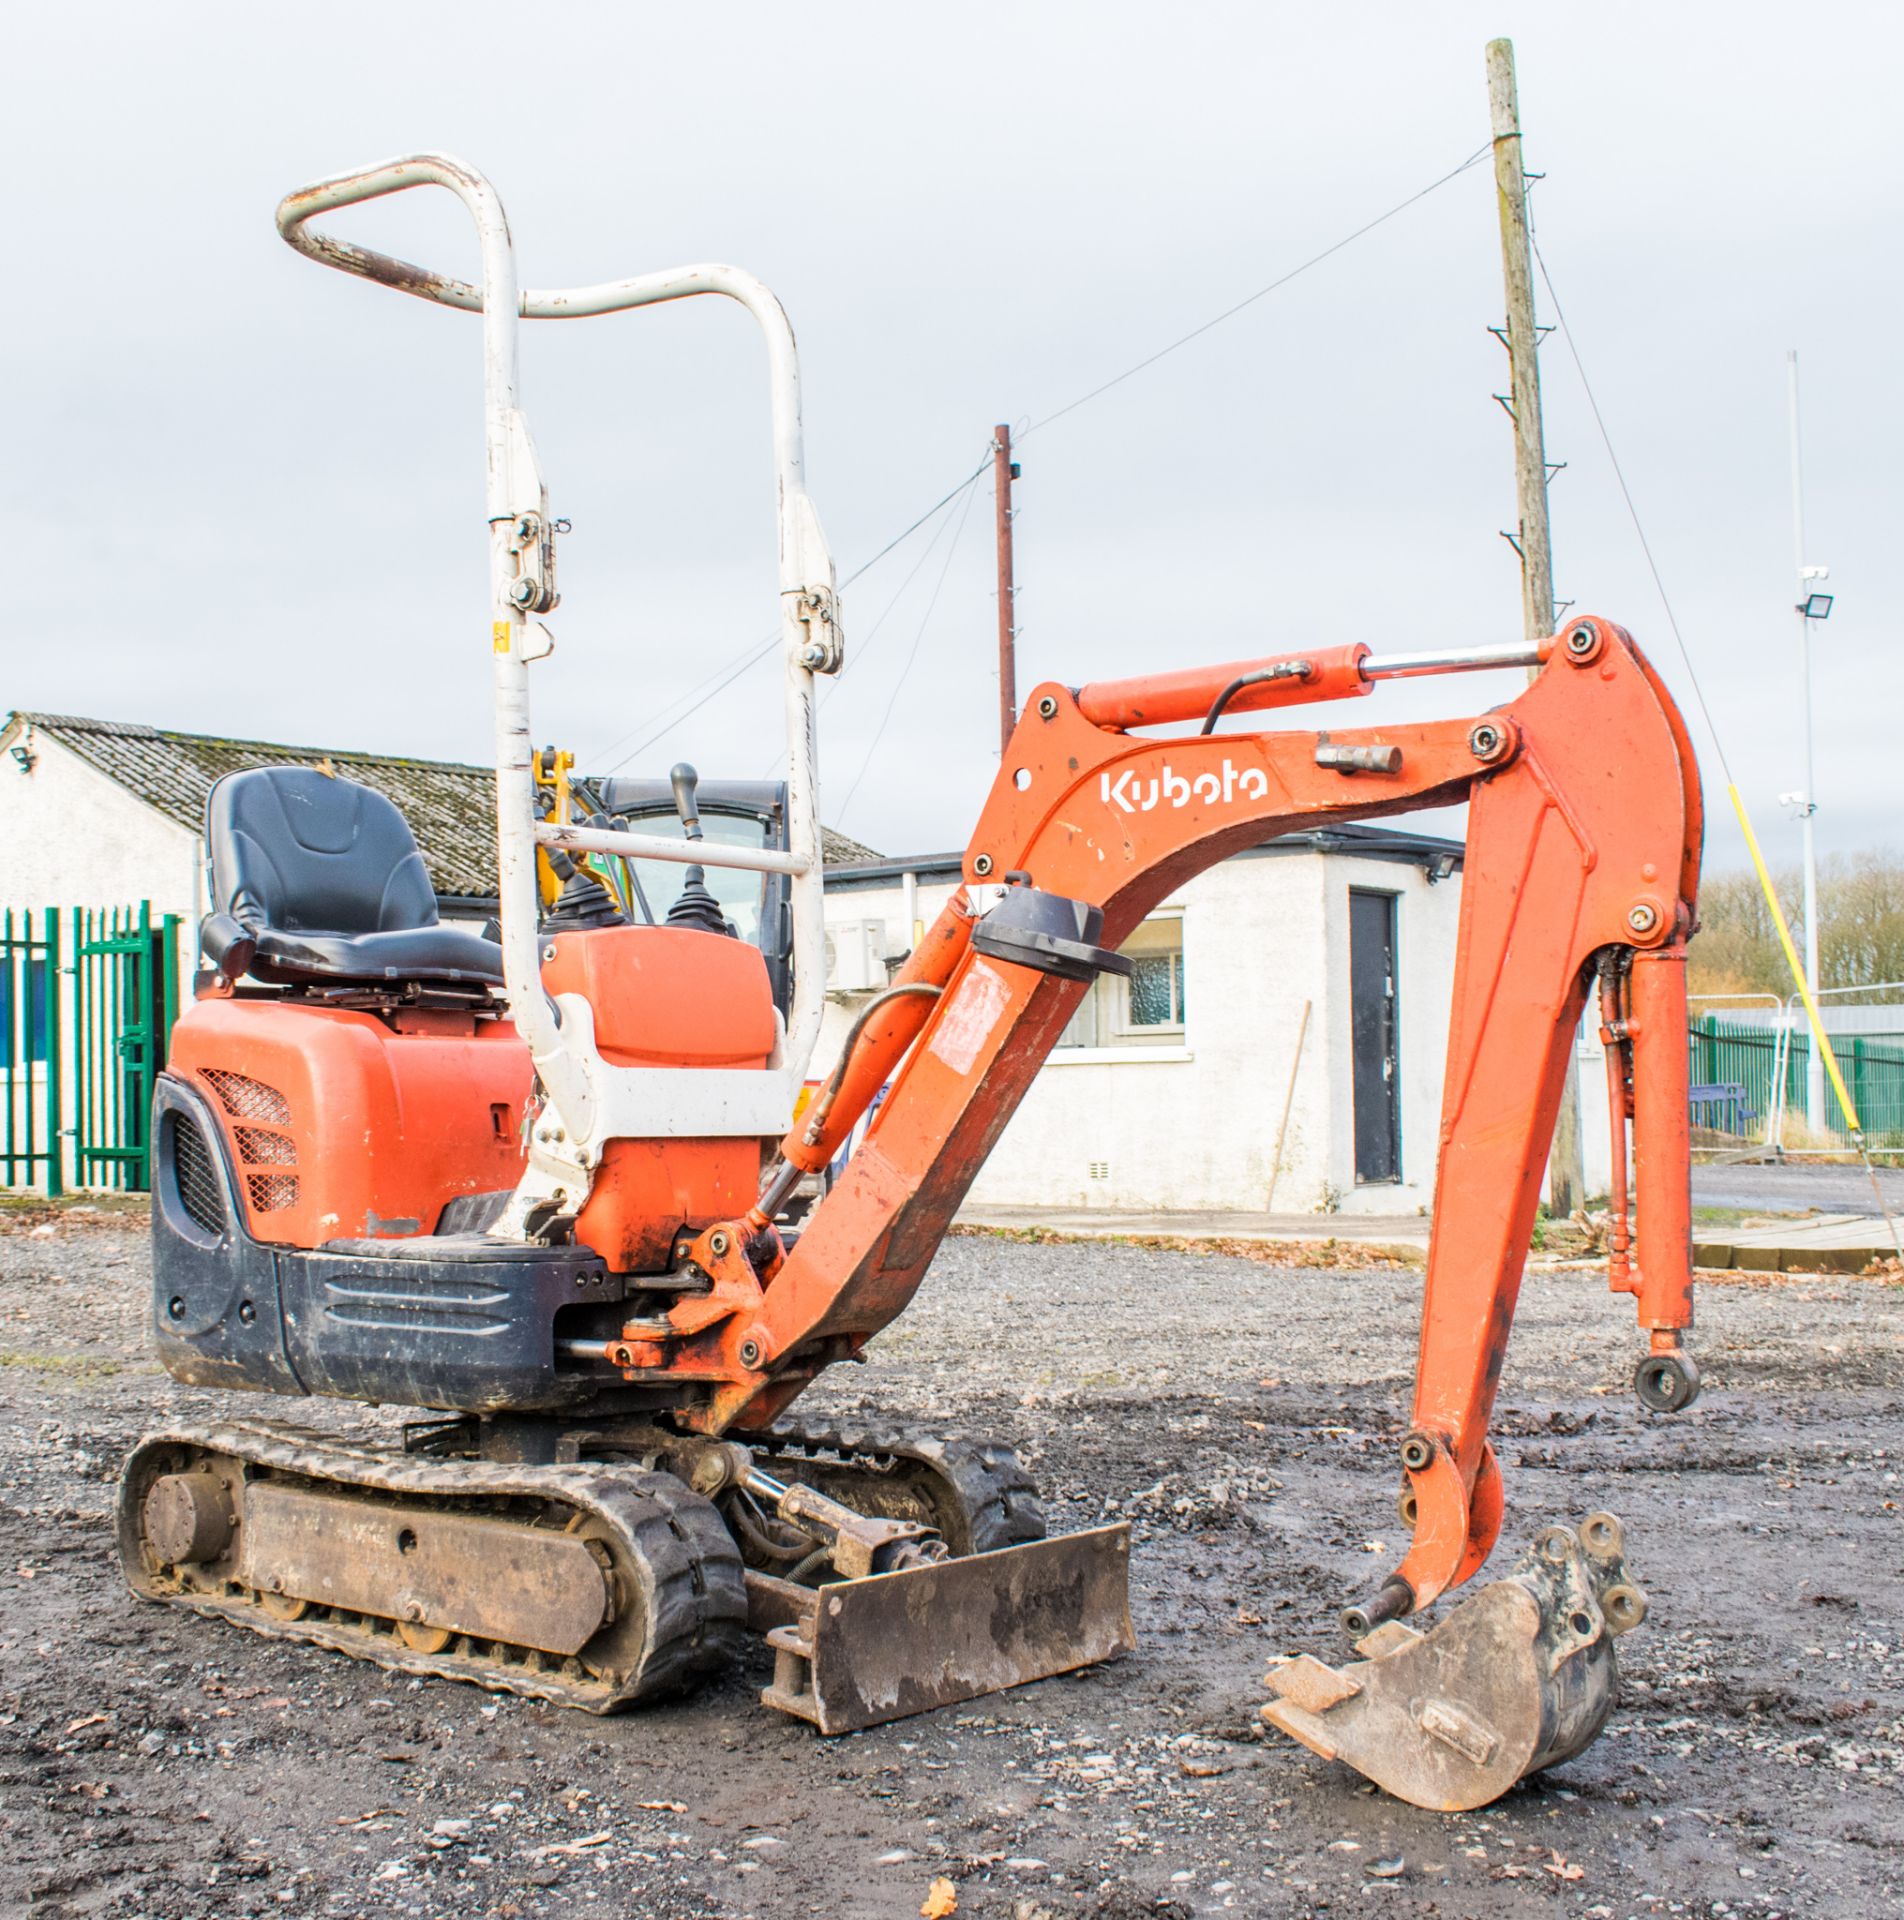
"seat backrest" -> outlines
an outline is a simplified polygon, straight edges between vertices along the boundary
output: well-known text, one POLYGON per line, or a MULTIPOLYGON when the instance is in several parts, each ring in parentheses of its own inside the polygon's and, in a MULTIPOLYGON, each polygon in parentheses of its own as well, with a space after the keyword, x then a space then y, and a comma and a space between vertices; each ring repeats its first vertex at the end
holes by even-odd
POLYGON ((303 765, 248 769, 223 777, 213 786, 206 805, 212 905, 254 929, 352 934, 433 927, 438 920, 434 890, 409 826, 395 804, 366 786, 303 765))

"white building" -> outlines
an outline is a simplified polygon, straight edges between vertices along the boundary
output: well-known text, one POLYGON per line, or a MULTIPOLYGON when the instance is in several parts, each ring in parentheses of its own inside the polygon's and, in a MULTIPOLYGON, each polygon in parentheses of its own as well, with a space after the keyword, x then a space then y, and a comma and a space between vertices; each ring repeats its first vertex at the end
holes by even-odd
MULTIPOLYGON (((1461 846, 1451 841, 1380 827, 1348 826, 1286 836, 1219 863, 1164 901, 1125 946, 1136 962, 1134 977, 1100 976, 972 1188, 974 1205, 1123 1209, 1416 1214, 1431 1202, 1459 909, 1461 846)), ((937 913, 959 879, 957 854, 828 869, 827 904, 831 965, 828 1015, 814 1072, 828 1071, 854 1014, 937 913)))

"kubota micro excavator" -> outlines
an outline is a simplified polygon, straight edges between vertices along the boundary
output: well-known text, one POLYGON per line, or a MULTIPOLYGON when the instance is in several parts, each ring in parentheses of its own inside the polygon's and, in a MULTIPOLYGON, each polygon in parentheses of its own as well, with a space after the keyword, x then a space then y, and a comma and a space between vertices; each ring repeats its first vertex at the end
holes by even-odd
POLYGON ((1410 1548, 1378 1592, 1344 1613, 1362 1658, 1338 1670, 1306 1656, 1276 1668, 1268 1719, 1424 1806, 1475 1806, 1593 1739, 1614 1696, 1611 1638, 1644 1614, 1610 1515, 1541 1533, 1526 1563, 1420 1633, 1404 1624, 1488 1560, 1504 1504, 1488 1427, 1574 1030, 1598 980, 1615 1137, 1611 1285, 1637 1299, 1642 1400, 1663 1411, 1692 1399, 1685 966, 1701 840, 1701 799, 1687 733, 1662 683, 1622 628, 1584 617, 1543 642, 1436 654, 1340 646, 1032 693, 967 849, 962 887, 858 1021, 824 1089, 795 1116, 825 987, 813 679, 842 665, 833 570, 803 482, 795 346, 782 308, 751 275, 707 265, 569 292, 519 291, 507 226, 490 184, 457 161, 424 154, 320 182, 281 203, 282 236, 315 260, 481 317, 485 351, 501 940, 443 928, 409 827, 378 794, 311 769, 260 768, 221 780, 207 809, 211 895, 199 996, 178 1024, 155 1104, 155 1330, 167 1369, 193 1385, 343 1397, 428 1410, 389 1442, 242 1419, 148 1435, 127 1464, 119 1516, 124 1569, 138 1594, 384 1664, 602 1710, 680 1690, 763 1632, 778 1655, 766 1702, 830 1731, 860 1727, 1120 1654, 1131 1647, 1124 1526, 1046 1540, 1035 1489, 1008 1449, 910 1433, 801 1432, 782 1417, 825 1367, 853 1357, 908 1304, 972 1179, 1087 989, 1153 905, 1199 870, 1282 831, 1466 800, 1469 825, 1437 1185, 1413 1417, 1400 1451, 1410 1548), (530 742, 528 668, 552 651, 554 525, 516 394, 517 320, 591 316, 704 293, 739 299, 765 331, 772 379, 789 772, 783 832, 703 835, 692 778, 679 769, 680 838, 576 795, 530 742), (1365 697, 1385 679, 1511 665, 1541 668, 1514 702, 1476 717, 1312 732, 1215 732, 1219 717, 1365 697), (313 231, 313 216, 425 183, 457 193, 480 233, 482 285, 462 283, 313 231), (786 996, 705 883, 708 867, 754 877, 791 937, 786 996), (861 1146, 796 1229, 787 1198, 837 1150, 886 1086, 861 1146), (663 918, 627 874, 686 870, 663 918), (1641 1208, 1630 1247, 1624 1188, 1630 1127, 1641 1208))

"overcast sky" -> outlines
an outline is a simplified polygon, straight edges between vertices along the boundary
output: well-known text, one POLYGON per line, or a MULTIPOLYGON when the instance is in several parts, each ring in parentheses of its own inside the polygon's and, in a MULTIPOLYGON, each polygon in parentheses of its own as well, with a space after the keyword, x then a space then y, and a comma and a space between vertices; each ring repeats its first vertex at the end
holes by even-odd
MULTIPOLYGON (((575 285, 707 258, 748 266, 781 294, 801 337, 810 483, 844 577, 974 468, 995 422, 1035 423, 1458 166, 1488 138, 1484 42, 1515 36, 1540 238, 1732 761, 1774 860, 1795 858, 1798 835, 1777 796, 1802 784, 1785 396, 1787 347, 1802 355, 1810 558, 1830 565, 1839 605, 1819 636, 1819 829, 1827 849, 1904 845, 1896 817, 1904 668, 1886 574, 1904 496, 1896 459, 1904 364, 1889 338, 1900 303, 1899 14, 1873 5, 1036 5, 486 6, 49 6, 13 17, 6 124, 9 610, 0 703, 299 742, 485 760, 490 735, 477 324, 313 266, 278 241, 272 207, 308 179, 400 152, 440 147, 488 172, 509 210, 525 284, 575 285)), ((1451 645, 1519 635, 1508 421, 1492 182, 1485 160, 1293 283, 1023 442, 1020 688, 1318 644, 1451 645)), ((525 332, 523 393, 557 512, 566 514, 558 656, 535 679, 536 729, 603 771, 775 624, 771 474, 763 355, 740 309, 707 302, 525 332)), ((982 486, 869 573, 847 597, 848 668, 821 716, 825 817, 888 854, 962 845, 996 765, 990 488, 982 486)), ((1558 591, 1633 628, 1684 700, 1689 685, 1560 336, 1543 352, 1558 591)), ((645 749, 627 770, 767 773, 781 745, 774 668, 762 665, 645 749)), ((422 194, 333 218, 336 229, 466 273, 475 249, 454 199, 422 194)), ((1471 711, 1513 694, 1495 675, 1378 693, 1392 714, 1471 711)), ((1714 821, 1710 865, 1741 860, 1710 737, 1694 720, 1714 821)))

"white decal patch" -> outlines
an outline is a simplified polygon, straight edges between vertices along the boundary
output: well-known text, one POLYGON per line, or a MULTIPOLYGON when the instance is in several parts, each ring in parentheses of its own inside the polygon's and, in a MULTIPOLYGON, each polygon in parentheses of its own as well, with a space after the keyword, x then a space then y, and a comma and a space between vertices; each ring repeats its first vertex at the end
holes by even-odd
POLYGON ((1246 799, 1264 799, 1268 791, 1268 779, 1260 768, 1237 769, 1227 756, 1222 763, 1221 776, 1206 771, 1192 779, 1173 771, 1167 762, 1162 765, 1160 775, 1146 780, 1128 768, 1114 779, 1107 771, 1100 776, 1102 801, 1129 813, 1154 811, 1160 804, 1181 809, 1194 797, 1201 802, 1229 804, 1240 794, 1246 799))
POLYGON ((936 1027, 928 1052, 943 1061, 954 1073, 962 1076, 970 1073, 978 1054, 1002 1015, 1009 993, 1004 977, 981 960, 976 962, 936 1027))

